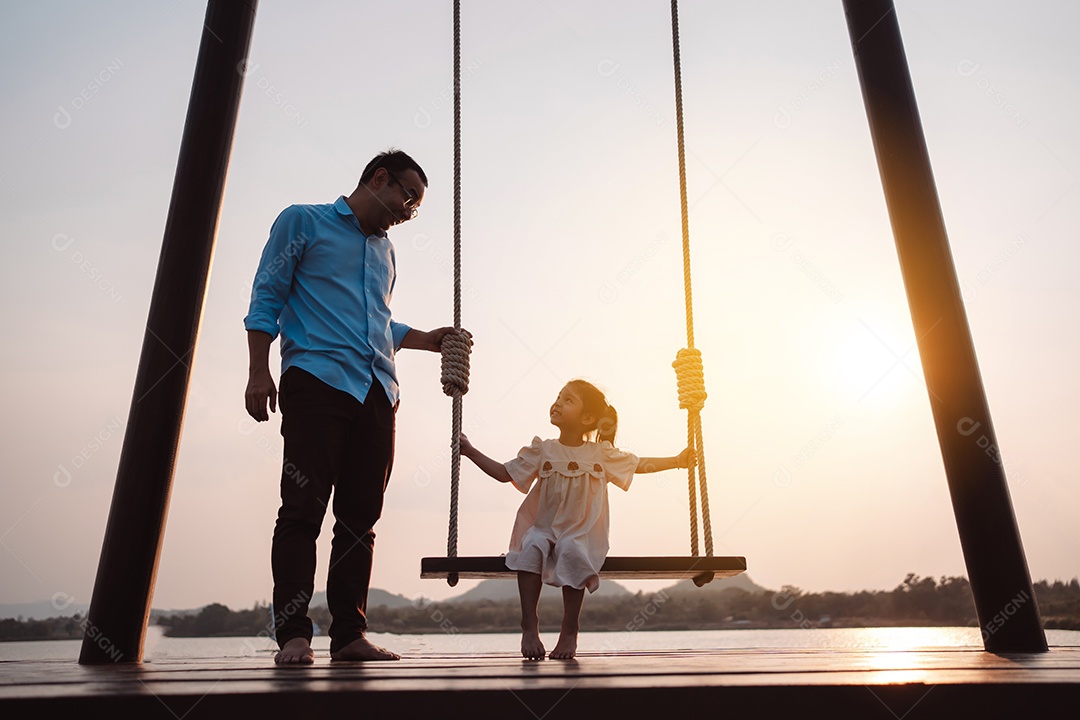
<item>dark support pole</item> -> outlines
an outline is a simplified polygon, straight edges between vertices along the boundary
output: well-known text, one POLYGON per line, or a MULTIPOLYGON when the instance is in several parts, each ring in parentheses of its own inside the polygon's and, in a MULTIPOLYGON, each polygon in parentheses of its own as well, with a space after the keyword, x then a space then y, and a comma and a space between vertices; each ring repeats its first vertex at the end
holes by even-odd
POLYGON ((995 652, 1045 652, 1047 646, 995 436, 949 245, 895 10, 892 0, 843 0, 858 73, 915 330, 961 543, 986 651, 995 652))
POLYGON ((209 0, 162 246, 118 472, 90 608, 86 620, 79 663, 140 662, 161 547, 192 364, 212 256, 257 0, 209 0))

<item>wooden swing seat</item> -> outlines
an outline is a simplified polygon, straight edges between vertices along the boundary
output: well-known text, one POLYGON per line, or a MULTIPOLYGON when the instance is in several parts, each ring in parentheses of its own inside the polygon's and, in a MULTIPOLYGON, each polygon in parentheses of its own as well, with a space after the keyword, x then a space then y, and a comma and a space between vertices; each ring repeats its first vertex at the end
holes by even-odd
MULTIPOLYGON (((731 577, 746 571, 746 557, 732 556, 702 556, 694 557, 672 556, 609 556, 601 569, 600 576, 613 579, 701 579, 705 576, 713 576, 708 579, 731 577)), ((421 559, 421 578, 429 579, 446 578, 454 572, 460 579, 492 579, 516 577, 516 572, 507 568, 503 556, 465 556, 461 557, 427 557, 421 559)))

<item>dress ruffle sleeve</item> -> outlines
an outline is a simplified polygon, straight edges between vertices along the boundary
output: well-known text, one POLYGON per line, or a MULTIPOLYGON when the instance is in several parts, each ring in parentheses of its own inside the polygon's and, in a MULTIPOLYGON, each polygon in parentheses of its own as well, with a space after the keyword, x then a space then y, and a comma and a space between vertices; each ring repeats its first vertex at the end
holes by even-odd
POLYGON ((539 436, 535 436, 530 445, 522 447, 517 456, 503 465, 512 478, 513 484, 521 493, 528 493, 533 481, 539 476, 542 440, 539 436))
POLYGON ((639 459, 635 454, 617 449, 610 442, 604 441, 601 445, 604 457, 603 463, 607 481, 624 490, 628 490, 637 467, 639 459))

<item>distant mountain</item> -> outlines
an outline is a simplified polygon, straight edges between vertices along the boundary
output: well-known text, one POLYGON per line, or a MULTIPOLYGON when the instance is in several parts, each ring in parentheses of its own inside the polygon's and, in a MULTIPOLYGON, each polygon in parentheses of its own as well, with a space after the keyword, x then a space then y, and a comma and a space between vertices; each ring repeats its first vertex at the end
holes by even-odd
MULTIPOLYGON (((393 594, 387 591, 376 588, 370 588, 368 595, 368 607, 372 608, 380 606, 385 606, 394 609, 402 607, 408 607, 414 605, 412 600, 400 594, 393 594)), ((314 607, 321 606, 326 606, 326 599, 325 592, 319 591, 313 594, 310 606, 314 607)))
MULTIPOLYGON (((0 605, 0 619, 44 620, 49 618, 70 617, 77 614, 84 618, 89 608, 89 603, 71 603, 67 605, 61 605, 48 600, 36 601, 38 602, 0 605)), ((395 594, 373 587, 369 592, 368 607, 376 607, 382 605, 392 608, 412 606, 413 601, 403 595, 395 594)), ((151 619, 154 620, 163 615, 174 616, 194 615, 200 612, 204 606, 192 609, 174 610, 151 609, 151 619)), ((315 592, 311 602, 312 606, 326 606, 325 592, 315 592)), ((236 610, 240 608, 230 608, 236 610)))
MULTIPOLYGON (((736 588, 751 593, 763 592, 767 590, 753 582, 747 574, 743 573, 732 577, 714 580, 701 588, 696 587, 691 580, 684 580, 661 589, 669 595, 690 594, 710 595, 732 588, 736 588)), ((499 602, 518 599, 517 583, 512 580, 491 579, 480 582, 475 588, 442 601, 448 603, 469 602, 481 600, 487 600, 499 602)), ((594 596, 609 598, 615 598, 634 594, 624 586, 612 580, 603 580, 594 596)), ((541 598, 561 598, 560 589, 544 585, 541 598)))
MULTIPOLYGON (((70 617, 77 614, 85 618, 89 608, 89 603, 71 603, 66 605, 47 600, 37 601, 38 602, 0 605, 0 619, 12 619, 20 617, 24 620, 41 620, 60 617, 70 617)), ((202 608, 190 610, 169 610, 151 609, 151 620, 163 615, 184 615, 197 613, 202 608)))
MULTIPOLYGON (((62 606, 47 599, 37 602, 0 605, 0 619, 20 617, 24 620, 39 620, 58 617, 68 617, 78 614, 84 618, 89 608, 89 603, 72 603, 62 606)), ((498 602, 518 599, 517 583, 513 580, 489 579, 480 582, 477 586, 466 592, 443 601, 447 603, 469 602, 487 600, 498 602)), ((688 594, 710 595, 731 588, 737 588, 752 593, 765 592, 744 573, 733 577, 716 580, 699 589, 690 580, 684 580, 662 589, 669 595, 688 594)), ((382 606, 394 609, 415 605, 413 599, 373 587, 369 592, 368 604, 371 608, 382 606)), ((615 598, 632 594, 626 587, 612 580, 602 580, 595 597, 615 598)), ((189 615, 198 613, 202 608, 184 610, 170 610, 152 609, 150 618, 155 619, 162 615, 189 615)), ((556 588, 544 585, 541 598, 561 598, 560 591, 556 588)), ((311 602, 312 606, 326 606, 325 592, 315 592, 311 602)))
MULTIPOLYGON (((516 600, 518 596, 518 589, 516 580, 512 576, 508 579, 490 579, 481 581, 477 586, 466 592, 440 602, 448 603, 471 602, 482 600, 488 600, 498 602, 509 600, 516 600)), ((594 596, 612 598, 633 594, 628 589, 616 582, 609 580, 603 580, 594 596)), ((561 599, 561 590, 544 584, 541 595, 542 599, 554 598, 561 599)))
POLYGON ((78 614, 84 617, 89 607, 88 603, 73 603, 64 605, 47 600, 37 601, 38 602, 0 605, 0 619, 12 619, 20 617, 24 620, 40 620, 58 617, 68 617, 78 614))
POLYGON ((669 595, 690 594, 702 594, 706 595, 718 593, 732 588, 736 588, 751 593, 765 592, 768 590, 753 582, 745 572, 732 577, 716 579, 700 588, 694 585, 693 581, 688 579, 680 581, 675 584, 664 589, 665 593, 669 595))

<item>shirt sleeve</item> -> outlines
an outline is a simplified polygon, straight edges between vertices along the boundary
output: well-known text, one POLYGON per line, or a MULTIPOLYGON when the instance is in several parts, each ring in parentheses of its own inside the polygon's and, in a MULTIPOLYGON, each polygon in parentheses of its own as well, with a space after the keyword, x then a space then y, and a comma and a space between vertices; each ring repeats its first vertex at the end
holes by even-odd
POLYGON ((632 453, 626 452, 614 447, 610 442, 604 441, 602 445, 604 456, 604 468, 608 481, 625 491, 629 489, 634 474, 637 468, 639 458, 632 453))
POLYGON ((394 351, 400 350, 404 337, 412 328, 408 325, 391 320, 390 325, 392 336, 394 351))
POLYGON ((516 458, 503 464, 505 468, 511 477, 515 487, 523 493, 527 493, 533 482, 538 476, 542 452, 542 439, 536 435, 529 446, 522 447, 516 458))
POLYGON ((291 206, 281 212, 271 228, 268 240, 264 248, 253 284, 248 316, 244 319, 245 329, 266 332, 273 339, 279 335, 279 318, 292 284, 293 274, 306 246, 308 235, 303 228, 303 211, 296 206, 291 206))

